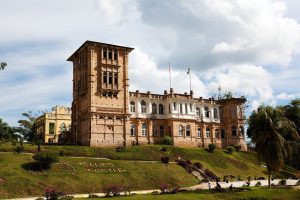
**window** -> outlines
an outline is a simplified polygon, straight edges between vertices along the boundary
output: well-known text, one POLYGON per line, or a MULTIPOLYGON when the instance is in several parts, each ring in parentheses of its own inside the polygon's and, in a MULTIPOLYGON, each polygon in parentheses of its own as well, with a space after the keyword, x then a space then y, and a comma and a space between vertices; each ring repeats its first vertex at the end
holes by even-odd
POLYGON ((231 128, 232 136, 236 136, 237 134, 237 130, 236 126, 232 126, 231 128))
POLYGON ((216 119, 220 118, 218 116, 218 111, 215 107, 213 111, 214 111, 214 118, 216 119))
POLYGON ((201 138, 201 128, 198 128, 197 131, 197 137, 200 138, 201 138))
POLYGON ((219 131, 219 129, 215 129, 215 138, 220 138, 219 131))
POLYGON ((155 103, 153 103, 152 106, 152 114, 157 114, 157 107, 155 103))
POLYGON ((183 113, 182 104, 180 102, 180 113, 183 113))
POLYGON ((135 111, 135 103, 132 101, 130 104, 130 109, 131 113, 134 113, 135 111))
POLYGON ((155 126, 153 126, 153 136, 158 136, 158 134, 157 127, 155 126))
POLYGON ((54 134, 54 128, 55 124, 53 123, 49 123, 49 134, 54 134))
POLYGON ((194 111, 193 110, 193 107, 191 103, 190 104, 190 112, 194 111))
POLYGON ((221 129, 221 138, 224 139, 226 134, 225 129, 221 129))
POLYGON ((61 132, 66 131, 66 124, 64 123, 63 122, 60 126, 60 130, 61 132))
POLYGON ((146 113, 147 112, 146 107, 146 102, 143 100, 142 99, 141 106, 141 111, 142 113, 146 113))
POLYGON ((199 117, 200 117, 200 108, 198 106, 196 109, 196 116, 199 117))
POLYGON ((164 127, 162 126, 160 126, 160 137, 164 137, 164 127))
POLYGON ((113 78, 113 73, 112 72, 108 72, 108 84, 112 84, 113 78))
POLYGON ((114 73, 114 84, 117 85, 118 83, 118 73, 114 73))
POLYGON ((207 127, 206 130, 206 138, 210 138, 210 128, 207 127))
POLYGON ((239 131, 240 135, 244 137, 244 127, 242 126, 240 126, 239 131))
POLYGON ((171 112, 171 104, 169 104, 169 115, 171 112))
POLYGON ((103 58, 107 59, 107 48, 103 48, 103 58))
POLYGON ((188 107, 186 103, 185 106, 185 114, 188 114, 188 107))
POLYGON ((108 49, 108 59, 112 59, 112 49, 108 49))
POLYGON ((130 136, 135 136, 135 126, 136 125, 132 124, 130 130, 130 136))
POLYGON ((146 124, 142 124, 142 136, 146 136, 147 134, 147 128, 146 124))
POLYGON ((235 108, 231 108, 231 116, 232 118, 236 118, 237 117, 237 113, 235 108))
POLYGON ((205 117, 208 118, 210 117, 209 112, 209 108, 207 106, 204 108, 205 112, 205 117))
POLYGON ((177 109, 176 102, 174 102, 173 104, 173 108, 176 112, 177 109))
POLYGON ((102 78, 102 81, 105 85, 107 82, 107 72, 105 71, 104 70, 102 78))
POLYGON ((162 104, 159 104, 159 114, 164 114, 164 108, 162 104))
POLYGON ((178 136, 183 136, 183 127, 184 126, 180 125, 178 131, 179 129, 178 134, 178 136))
POLYGON ((119 51, 115 50, 113 52, 114 56, 113 54, 113 60, 118 60, 118 52, 119 51))
POLYGON ((190 127, 188 124, 186 127, 186 136, 189 137, 191 136, 191 132, 190 127))

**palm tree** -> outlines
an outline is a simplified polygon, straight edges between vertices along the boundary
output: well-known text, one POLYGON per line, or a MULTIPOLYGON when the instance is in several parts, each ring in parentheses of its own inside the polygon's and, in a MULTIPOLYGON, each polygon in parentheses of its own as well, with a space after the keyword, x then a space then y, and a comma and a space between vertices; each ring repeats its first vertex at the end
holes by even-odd
POLYGON ((0 62, 0 70, 4 70, 7 65, 5 62, 0 62))
POLYGON ((282 168, 287 157, 287 146, 288 144, 281 134, 289 132, 293 139, 299 139, 299 136, 296 130, 295 124, 288 119, 284 115, 284 111, 278 108, 274 108, 270 106, 260 106, 257 110, 252 113, 248 121, 249 127, 247 131, 247 135, 251 138, 256 147, 256 151, 259 159, 264 160, 266 163, 268 174, 268 183, 270 188, 270 178, 271 172, 278 172, 282 168))

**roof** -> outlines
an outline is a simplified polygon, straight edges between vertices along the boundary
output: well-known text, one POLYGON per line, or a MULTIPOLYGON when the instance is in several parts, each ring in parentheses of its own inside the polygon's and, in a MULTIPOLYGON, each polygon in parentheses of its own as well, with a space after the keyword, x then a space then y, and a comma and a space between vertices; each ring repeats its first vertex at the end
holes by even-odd
POLYGON ((135 48, 123 46, 112 44, 99 42, 87 40, 66 60, 68 61, 72 61, 72 58, 80 49, 89 44, 94 44, 104 46, 102 45, 106 46, 109 46, 118 48, 129 49, 127 50, 131 51, 135 48))

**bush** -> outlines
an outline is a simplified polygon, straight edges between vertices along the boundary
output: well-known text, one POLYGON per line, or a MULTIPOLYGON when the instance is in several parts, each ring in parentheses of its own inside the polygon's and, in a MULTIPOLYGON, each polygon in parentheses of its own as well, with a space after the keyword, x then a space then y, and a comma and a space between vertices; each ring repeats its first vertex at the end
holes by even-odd
POLYGON ((162 140, 162 144, 167 145, 173 145, 173 141, 172 141, 171 137, 165 136, 162 140))
POLYGON ((232 154, 234 151, 235 150, 233 146, 228 146, 226 147, 226 151, 228 154, 232 154))
POLYGON ((208 147, 208 151, 210 152, 214 152, 216 148, 216 145, 214 144, 209 144, 208 147))
POLYGON ((227 175, 226 174, 223 178, 223 182, 224 182, 228 183, 229 181, 229 179, 227 175))
POLYGON ((286 185, 286 179, 283 179, 279 181, 279 184, 282 185, 286 185))
POLYGON ((22 153, 24 150, 24 146, 17 146, 15 149, 16 153, 22 153))
POLYGON ((261 182, 259 181, 254 185, 257 186, 261 186, 261 182))
POLYGON ((199 169, 202 170, 203 169, 203 165, 199 162, 195 162, 194 165, 195 166, 199 169))
POLYGON ((122 146, 118 146, 117 148, 116 146, 116 151, 119 152, 124 152, 126 149, 126 147, 122 146))
POLYGON ((217 180, 218 178, 215 174, 208 169, 207 169, 204 171, 207 176, 214 180, 217 180))
POLYGON ((232 147, 234 147, 235 151, 240 151, 241 149, 241 145, 240 144, 236 144, 232 147))
POLYGON ((56 154, 45 152, 38 152, 37 154, 33 155, 33 159, 36 161, 37 165, 39 168, 40 169, 50 169, 52 164, 56 162, 58 162, 58 156, 56 154))
POLYGON ((102 189, 105 194, 106 197, 119 196, 120 196, 120 194, 122 191, 122 187, 121 185, 113 184, 108 184, 110 185, 105 185, 102 189))
POLYGON ((161 157, 161 162, 165 164, 168 164, 169 162, 169 158, 170 157, 165 156, 161 157))
POLYGON ((13 146, 16 146, 17 142, 16 140, 13 140, 12 143, 13 146))
POLYGON ((58 191, 55 189, 51 188, 47 188, 45 191, 45 194, 46 200, 56 200, 61 199, 59 198, 63 196, 63 193, 59 191, 58 191))
POLYGON ((65 155, 63 150, 60 150, 59 152, 59 156, 64 156, 65 155))
POLYGON ((161 151, 165 152, 168 151, 168 147, 164 146, 162 147, 161 147, 160 151, 161 151))
POLYGON ((175 194, 177 193, 179 189, 178 187, 172 188, 168 185, 168 184, 164 183, 160 185, 159 188, 161 190, 161 194, 175 194))

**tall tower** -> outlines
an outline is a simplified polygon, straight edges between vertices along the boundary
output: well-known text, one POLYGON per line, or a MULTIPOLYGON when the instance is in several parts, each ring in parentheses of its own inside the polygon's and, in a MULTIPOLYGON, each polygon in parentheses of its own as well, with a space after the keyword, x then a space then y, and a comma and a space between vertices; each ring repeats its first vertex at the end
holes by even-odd
POLYGON ((134 48, 90 41, 87 41, 67 59, 73 62, 73 91, 72 114, 72 127, 73 139, 75 143, 83 145, 96 146, 115 146, 124 145, 126 141, 126 135, 129 131, 129 117, 130 117, 128 105, 129 105, 128 76, 128 55, 134 48))

